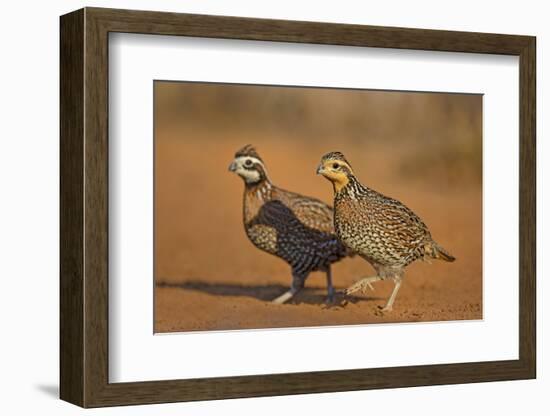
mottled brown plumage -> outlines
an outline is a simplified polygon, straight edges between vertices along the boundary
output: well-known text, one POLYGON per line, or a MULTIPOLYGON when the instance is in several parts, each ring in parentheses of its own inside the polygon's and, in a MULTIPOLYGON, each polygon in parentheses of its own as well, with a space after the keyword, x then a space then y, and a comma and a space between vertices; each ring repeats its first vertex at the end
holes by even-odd
POLYGON ((309 273, 313 271, 324 271, 327 275, 328 297, 331 302, 334 294, 331 279, 330 265, 348 255, 348 251, 335 235, 334 228, 333 211, 331 207, 319 200, 287 191, 273 185, 267 174, 265 164, 252 146, 246 146, 237 152, 229 170, 241 176, 245 183, 243 202, 243 220, 246 233, 251 242, 258 248, 283 259, 290 265, 293 279, 290 290, 273 301, 277 303, 284 303, 302 288, 309 273))
POLYGON ((372 282, 389 278, 394 279, 395 287, 384 309, 391 310, 400 285, 405 267, 416 260, 441 259, 447 261, 455 261, 453 257, 434 241, 426 225, 414 212, 397 200, 390 198, 362 185, 356 178, 350 164, 341 152, 332 152, 324 155, 317 171, 333 183, 334 191, 335 228, 337 235, 344 244, 372 264, 378 274, 361 280, 346 290, 347 294, 370 287, 372 282))

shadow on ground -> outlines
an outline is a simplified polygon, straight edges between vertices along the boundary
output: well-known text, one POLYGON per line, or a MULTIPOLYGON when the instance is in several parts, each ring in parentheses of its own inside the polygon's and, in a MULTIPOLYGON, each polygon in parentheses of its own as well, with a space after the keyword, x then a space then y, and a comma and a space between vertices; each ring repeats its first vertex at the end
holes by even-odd
MULTIPOLYGON (((288 286, 278 284, 256 285, 250 285, 227 283, 216 283, 197 280, 189 280, 177 283, 171 282, 159 282, 155 285, 159 288, 172 288, 200 292, 216 296, 247 297, 267 302, 271 301, 288 290, 288 286)), ((326 303, 326 292, 324 288, 318 287, 304 287, 292 300, 286 303, 295 304, 308 304, 317 305, 326 303)), ((367 297, 345 296, 338 292, 335 300, 335 304, 340 304, 344 299, 350 303, 355 303, 363 301, 375 301, 384 299, 379 297, 367 297)))

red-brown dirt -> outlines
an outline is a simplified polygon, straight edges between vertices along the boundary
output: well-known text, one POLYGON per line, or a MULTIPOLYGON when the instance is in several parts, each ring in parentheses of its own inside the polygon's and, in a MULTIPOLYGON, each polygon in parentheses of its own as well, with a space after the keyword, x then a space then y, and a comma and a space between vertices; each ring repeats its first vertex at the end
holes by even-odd
MULTIPOLYGON (((411 150, 413 146, 335 140, 301 141, 267 135, 243 134, 222 134, 218 137, 183 128, 164 129, 157 125, 156 138, 156 174, 155 331, 160 332, 378 323, 478 319, 482 319, 482 227, 481 218, 482 198, 481 185, 470 179, 451 181, 434 168, 423 166, 423 177, 410 177, 395 168, 411 150), (269 301, 287 290, 290 282, 290 269, 282 260, 258 250, 247 240, 242 223, 242 180, 226 170, 236 150, 246 143, 255 144, 266 163, 272 180, 278 186, 332 202, 332 188, 326 180, 314 174, 320 155, 331 150, 341 150, 347 155, 361 182, 408 205, 425 221, 437 241, 457 258, 456 262, 415 263, 408 267, 393 312, 382 314, 378 307, 383 305, 393 286, 391 282, 376 282, 374 292, 349 298, 348 304, 328 307, 323 303, 326 295, 325 276, 320 273, 311 274, 304 289, 289 304, 275 305, 269 301)), ((347 287, 360 278, 372 274, 373 268, 361 258, 344 259, 333 267, 333 279, 337 290, 347 287)))

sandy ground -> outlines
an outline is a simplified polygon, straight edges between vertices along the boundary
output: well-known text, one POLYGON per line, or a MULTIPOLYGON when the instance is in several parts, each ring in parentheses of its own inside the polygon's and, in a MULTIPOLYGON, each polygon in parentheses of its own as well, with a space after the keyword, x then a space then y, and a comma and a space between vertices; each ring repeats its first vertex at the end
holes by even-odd
MULTIPOLYGON (((379 323, 482 319, 482 280, 481 185, 450 185, 428 171, 428 180, 407 179, 387 168, 397 163, 407 149, 371 147, 366 152, 362 144, 343 143, 336 149, 329 143, 307 143, 263 137, 227 136, 220 140, 203 140, 191 131, 157 134, 156 157, 156 205, 155 332, 161 332, 379 323), (226 171, 235 150, 246 143, 256 144, 266 163, 275 185, 332 202, 332 189, 327 181, 313 174, 320 156, 328 150, 343 150, 349 158, 362 182, 379 191, 402 201, 415 211, 428 225, 434 238, 457 258, 456 262, 415 263, 407 268, 405 278, 392 312, 383 314, 379 310, 391 292, 393 282, 377 282, 373 293, 348 298, 348 304, 328 307, 324 304, 326 294, 325 277, 322 273, 311 274, 304 290, 287 305, 274 305, 269 301, 287 290, 290 282, 290 268, 281 260, 258 250, 247 240, 242 223, 242 185, 241 179, 226 171)), ((371 266, 360 258, 342 260, 333 267, 333 278, 337 291, 346 288, 361 277, 373 274, 371 266)))

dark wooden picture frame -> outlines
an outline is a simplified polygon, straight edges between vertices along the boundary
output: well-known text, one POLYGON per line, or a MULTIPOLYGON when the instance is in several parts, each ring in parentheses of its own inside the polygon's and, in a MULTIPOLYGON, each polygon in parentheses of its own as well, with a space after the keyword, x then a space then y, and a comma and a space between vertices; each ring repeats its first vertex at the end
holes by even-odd
POLYGON ((91 407, 342 391, 536 378, 536 238, 535 117, 536 95, 535 84, 536 42, 534 37, 509 35, 428 30, 183 14, 91 8, 85 8, 60 17, 60 56, 61 76, 60 107, 61 161, 60 326, 60 395, 63 400, 85 407, 91 407), (515 360, 281 374, 123 383, 109 383, 108 374, 108 84, 108 34, 115 32, 320 44, 510 55, 519 56, 520 76, 520 133, 519 148, 520 162, 519 201, 519 359, 515 360))

